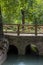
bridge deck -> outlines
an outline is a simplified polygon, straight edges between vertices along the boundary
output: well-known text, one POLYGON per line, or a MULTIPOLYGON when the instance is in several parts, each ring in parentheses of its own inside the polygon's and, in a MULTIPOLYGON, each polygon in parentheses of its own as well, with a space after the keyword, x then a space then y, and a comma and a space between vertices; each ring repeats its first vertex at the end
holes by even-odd
MULTIPOLYGON (((4 35, 14 36, 18 36, 16 33, 4 33, 4 35)), ((19 34, 19 36, 31 36, 35 36, 35 34, 19 34)), ((37 34, 37 36, 43 36, 43 34, 37 34)))

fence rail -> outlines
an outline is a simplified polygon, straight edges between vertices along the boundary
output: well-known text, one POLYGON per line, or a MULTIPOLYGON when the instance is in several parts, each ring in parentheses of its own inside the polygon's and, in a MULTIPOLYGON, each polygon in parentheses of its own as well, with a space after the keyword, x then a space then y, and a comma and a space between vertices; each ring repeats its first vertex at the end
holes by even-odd
POLYGON ((31 25, 23 24, 25 25, 21 24, 3 24, 3 29, 4 33, 17 33, 19 35, 20 34, 24 34, 22 33, 27 34, 35 34, 35 35, 39 34, 43 34, 43 25, 31 25))

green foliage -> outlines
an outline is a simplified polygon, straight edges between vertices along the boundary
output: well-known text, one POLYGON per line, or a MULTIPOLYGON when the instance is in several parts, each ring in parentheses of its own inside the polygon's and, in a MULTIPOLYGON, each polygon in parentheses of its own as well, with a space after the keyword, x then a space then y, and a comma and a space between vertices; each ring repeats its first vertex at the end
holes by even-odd
POLYGON ((38 51, 35 49, 37 48, 36 45, 32 44, 31 43, 31 48, 34 52, 38 51))
POLYGON ((22 22, 22 17, 21 10, 24 10, 25 12, 25 23, 28 24, 34 24, 35 23, 35 19, 38 19, 36 20, 38 24, 43 24, 43 0, 0 0, 0 4, 2 8, 2 12, 3 22, 6 23, 10 23, 8 24, 13 23, 11 24, 16 23, 17 25, 17 23, 21 24, 22 22))

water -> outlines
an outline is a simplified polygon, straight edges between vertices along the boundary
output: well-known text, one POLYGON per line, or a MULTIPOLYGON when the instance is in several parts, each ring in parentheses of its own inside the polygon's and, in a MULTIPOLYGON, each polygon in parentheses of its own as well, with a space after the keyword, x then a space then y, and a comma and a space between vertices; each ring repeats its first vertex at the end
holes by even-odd
POLYGON ((43 65, 43 57, 35 57, 23 56, 13 55, 9 55, 7 59, 6 60, 2 65, 43 65))

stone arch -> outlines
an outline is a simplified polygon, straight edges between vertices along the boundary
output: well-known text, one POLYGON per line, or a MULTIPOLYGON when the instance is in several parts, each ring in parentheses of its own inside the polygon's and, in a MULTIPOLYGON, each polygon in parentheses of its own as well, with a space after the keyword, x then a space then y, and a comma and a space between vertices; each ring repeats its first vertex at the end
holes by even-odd
POLYGON ((39 55, 43 55, 43 42, 39 42, 41 41, 37 42, 37 44, 36 45, 39 51, 39 55))
POLYGON ((38 56, 39 55, 39 51, 36 45, 32 44, 30 44, 26 46, 25 49, 25 55, 28 55, 31 56, 29 55, 34 56, 38 56), (30 46, 34 45, 33 48, 30 46))
POLYGON ((14 45, 9 45, 9 48, 7 53, 8 55, 11 54, 18 55, 18 48, 14 45))

